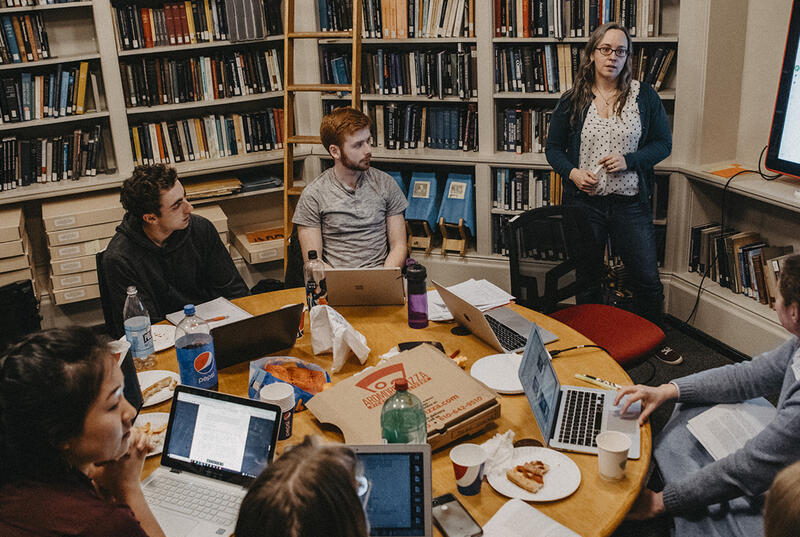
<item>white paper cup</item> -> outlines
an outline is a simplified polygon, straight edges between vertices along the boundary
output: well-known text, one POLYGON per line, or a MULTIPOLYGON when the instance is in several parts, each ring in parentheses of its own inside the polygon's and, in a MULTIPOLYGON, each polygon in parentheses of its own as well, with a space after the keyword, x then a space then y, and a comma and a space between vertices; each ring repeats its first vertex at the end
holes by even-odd
POLYGON ((598 461, 599 473, 602 478, 610 480, 619 480, 624 477, 628 454, 631 444, 631 438, 627 435, 621 432, 615 431, 603 431, 596 438, 596 442, 599 450, 598 457, 598 461))
POLYGON ((487 458, 487 454, 483 448, 476 444, 466 443, 458 445, 451 450, 449 455, 453 465, 458 491, 463 495, 474 495, 480 493, 485 462, 487 458))
POLYGON ((279 434, 279 439, 282 440, 288 439, 292 435, 293 418, 295 399, 294 387, 288 383, 280 382, 275 382, 262 387, 260 391, 260 398, 262 401, 274 404, 281 408, 281 419, 279 425, 280 429, 279 434))

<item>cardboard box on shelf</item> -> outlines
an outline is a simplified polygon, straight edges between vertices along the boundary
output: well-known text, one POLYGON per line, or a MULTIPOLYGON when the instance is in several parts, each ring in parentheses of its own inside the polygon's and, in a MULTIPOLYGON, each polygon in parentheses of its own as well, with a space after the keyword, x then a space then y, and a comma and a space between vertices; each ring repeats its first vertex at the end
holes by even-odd
POLYGON ((195 214, 204 217, 212 223, 220 234, 228 231, 228 218, 219 205, 209 205, 195 208, 193 212, 195 214))
POLYGON ((110 222, 121 222, 125 212, 120 202, 120 193, 115 191, 56 200, 42 203, 42 217, 46 231, 54 231, 88 226, 110 222))
POLYGON ((20 206, 15 208, 8 208, 0 210, 0 242, 14 241, 22 238, 24 234, 24 226, 23 213, 20 206))
POLYGON ((105 223, 82 227, 56 231, 50 231, 46 233, 47 237, 47 242, 50 247, 85 242, 90 240, 106 238, 114 236, 118 222, 109 222, 105 223))
POLYGON ((50 272, 54 275, 62 275, 88 271, 91 270, 96 270, 96 255, 87 255, 89 256, 78 257, 60 261, 51 261, 50 266, 50 272))
POLYGON ((71 303, 97 298, 100 296, 99 286, 97 284, 70 288, 59 290, 52 290, 52 296, 53 300, 57 305, 61 305, 71 303))
POLYGON ((442 352, 429 345, 421 345, 386 360, 381 365, 341 381, 330 388, 314 396, 306 405, 320 422, 333 424, 342 431, 346 443, 359 444, 381 443, 380 415, 383 404, 394 392, 393 380, 403 377, 408 379, 410 391, 420 399, 425 407, 428 431, 428 443, 436 449, 462 436, 475 433, 500 416, 500 406, 495 394, 460 368, 442 352))
POLYGON ((264 223, 260 224, 252 224, 240 227, 231 228, 234 244, 241 255, 247 263, 254 264, 283 259, 284 236, 282 225, 278 223, 264 223))
POLYGON ((24 269, 31 267, 29 256, 25 254, 23 255, 0 259, 0 273, 5 273, 24 269))
POLYGON ((75 287, 98 284, 98 275, 96 270, 64 275, 51 275, 51 285, 53 290, 60 290, 75 287))
POLYGON ((23 243, 23 239, 19 239, 11 241, 0 242, 0 258, 5 258, 23 255, 26 253, 23 243))
POLYGON ((30 268, 24 268, 24 269, 12 271, 10 272, 0 273, 0 286, 2 286, 22 280, 33 280, 33 276, 32 272, 30 268))
POLYGON ((91 255, 93 256, 98 252, 106 248, 111 239, 109 238, 97 239, 85 242, 61 246, 50 247, 50 254, 51 262, 91 255))

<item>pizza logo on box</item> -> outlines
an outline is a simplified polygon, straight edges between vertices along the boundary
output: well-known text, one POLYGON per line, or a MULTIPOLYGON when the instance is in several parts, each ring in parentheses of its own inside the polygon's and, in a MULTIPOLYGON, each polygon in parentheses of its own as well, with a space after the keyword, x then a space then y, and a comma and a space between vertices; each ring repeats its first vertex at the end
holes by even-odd
POLYGON ((406 377, 404 367, 402 363, 397 363, 379 369, 366 376, 355 384, 358 387, 373 393, 378 393, 388 388, 394 391, 393 384, 394 380, 406 377))

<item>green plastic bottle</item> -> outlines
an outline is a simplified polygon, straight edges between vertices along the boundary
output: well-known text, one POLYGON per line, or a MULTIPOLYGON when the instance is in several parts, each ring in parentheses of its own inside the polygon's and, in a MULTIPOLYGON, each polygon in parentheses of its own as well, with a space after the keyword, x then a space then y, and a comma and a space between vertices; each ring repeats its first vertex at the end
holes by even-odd
POLYGON ((387 399, 382 407, 381 418, 382 437, 388 443, 395 443, 418 444, 427 442, 427 429, 425 413, 420 399, 408 391, 408 382, 405 377, 394 381, 396 393, 387 399))

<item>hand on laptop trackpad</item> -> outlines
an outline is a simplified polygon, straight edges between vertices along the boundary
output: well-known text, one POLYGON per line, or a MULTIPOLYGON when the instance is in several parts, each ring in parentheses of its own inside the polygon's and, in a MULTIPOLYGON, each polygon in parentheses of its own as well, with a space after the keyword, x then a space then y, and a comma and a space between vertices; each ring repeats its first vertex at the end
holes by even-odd
POLYGON ((198 524, 198 520, 196 518, 169 510, 163 510, 155 506, 152 510, 159 524, 167 537, 184 537, 195 534, 193 532, 198 524))
POLYGON ((623 414, 620 410, 624 407, 626 400, 625 396, 620 400, 619 404, 614 407, 613 413, 614 415, 623 419, 628 419, 630 420, 638 418, 642 410, 641 401, 635 401, 623 414))

